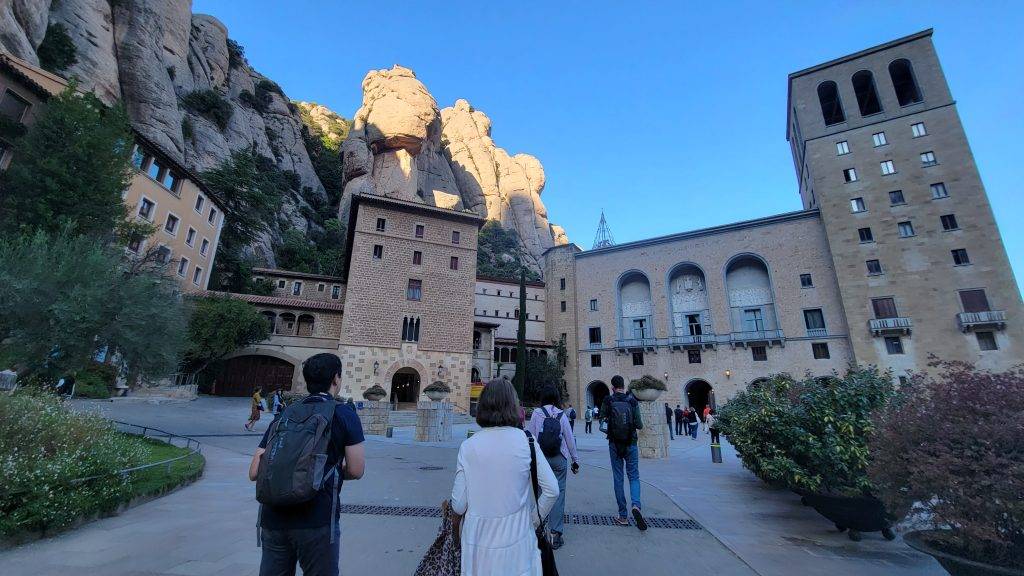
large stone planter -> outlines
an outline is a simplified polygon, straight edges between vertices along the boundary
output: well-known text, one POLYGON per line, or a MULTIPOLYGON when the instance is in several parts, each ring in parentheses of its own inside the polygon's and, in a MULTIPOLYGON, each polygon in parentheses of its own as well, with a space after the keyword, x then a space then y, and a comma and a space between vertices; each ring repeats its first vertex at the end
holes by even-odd
POLYGON ((363 407, 359 412, 359 416, 364 430, 364 434, 385 436, 389 425, 389 415, 390 405, 388 402, 379 400, 374 401, 368 400, 362 403, 363 407))
MULTIPOLYGON (((669 429, 665 420, 663 404, 658 402, 642 400, 634 393, 640 401, 638 403, 643 426, 638 432, 638 449, 640 458, 660 459, 669 457, 669 429)), ((661 391, 655 390, 660 395, 661 391)))
POLYGON ((937 537, 941 537, 943 530, 923 530, 904 533, 904 541, 913 548, 931 556, 952 576, 1024 576, 1024 570, 996 566, 971 560, 940 550, 933 545, 931 541, 937 537))
POLYGON ((422 442, 444 442, 452 439, 452 403, 445 401, 422 401, 417 403, 417 418, 415 440, 422 442))
POLYGON ((632 393, 637 400, 648 402, 652 402, 658 399, 664 391, 652 388, 644 388, 646 389, 633 390, 632 393))
POLYGON ((449 392, 439 391, 427 391, 423 393, 432 401, 435 402, 441 402, 447 399, 449 392))

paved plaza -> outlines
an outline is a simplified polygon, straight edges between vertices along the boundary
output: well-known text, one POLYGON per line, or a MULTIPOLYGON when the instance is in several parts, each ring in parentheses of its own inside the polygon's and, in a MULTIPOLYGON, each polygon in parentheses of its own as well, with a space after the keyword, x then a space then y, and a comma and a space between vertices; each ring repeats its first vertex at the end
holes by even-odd
MULTIPOLYGON (((680 521, 695 520, 701 528, 652 528, 644 534, 635 529, 589 524, 566 524, 566 545, 556 553, 562 575, 605 574, 618 570, 647 575, 705 574, 778 576, 794 574, 838 576, 891 575, 940 575, 946 573, 930 558, 913 551, 900 541, 888 542, 875 533, 853 543, 790 492, 770 489, 742 468, 730 447, 724 447, 725 463, 711 464, 706 434, 698 440, 675 439, 669 460, 641 461, 644 510, 649 517, 680 521)), ((203 479, 165 497, 55 537, 0 553, 0 572, 6 576, 92 574, 108 576, 205 575, 256 575, 260 553, 256 545, 256 506, 253 487, 244 474, 259 437, 241 429, 248 412, 248 399, 203 398, 192 402, 125 400, 76 404, 115 419, 197 437, 203 442, 207 465, 203 479)), ((438 518, 405 516, 401 507, 436 507, 450 492, 458 444, 471 426, 456 426, 454 442, 434 444, 413 443, 412 428, 397 429, 394 438, 368 437, 367 472, 363 480, 346 483, 342 492, 342 504, 385 506, 375 515, 345 513, 342 517, 342 569, 344 574, 410 575, 437 532, 438 518)), ((586 435, 578 422, 581 474, 568 477, 567 515, 607 516, 616 514, 605 442, 600 434, 586 435)), ((264 430, 270 419, 262 419, 257 430, 264 430)))

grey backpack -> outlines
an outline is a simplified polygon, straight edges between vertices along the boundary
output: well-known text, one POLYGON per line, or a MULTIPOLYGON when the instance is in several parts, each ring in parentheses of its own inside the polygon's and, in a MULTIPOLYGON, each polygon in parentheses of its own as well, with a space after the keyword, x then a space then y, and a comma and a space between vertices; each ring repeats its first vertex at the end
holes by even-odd
POLYGON ((260 504, 274 506, 288 506, 312 500, 332 476, 337 487, 337 466, 325 471, 331 434, 331 429, 336 403, 332 398, 324 401, 309 402, 303 401, 290 405, 270 426, 265 452, 261 456, 256 479, 256 497, 260 504))

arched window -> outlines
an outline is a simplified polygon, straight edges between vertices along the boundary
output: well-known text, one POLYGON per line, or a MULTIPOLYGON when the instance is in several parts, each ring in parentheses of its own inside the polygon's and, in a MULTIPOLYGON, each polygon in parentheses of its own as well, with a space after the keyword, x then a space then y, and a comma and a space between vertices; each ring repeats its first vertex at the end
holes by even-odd
POLYGON ((857 100, 861 116, 867 116, 881 112, 882 110, 872 73, 867 70, 862 70, 855 73, 852 77, 852 83, 857 100))
POLYGON ((731 324, 734 337, 749 338, 767 337, 767 333, 772 332, 778 329, 769 272, 763 260, 757 256, 746 254, 734 258, 728 265, 726 271, 726 286, 730 308, 731 324))
POLYGON ((832 81, 827 81, 820 84, 817 89, 820 104, 825 124, 827 126, 843 122, 845 121, 845 116, 839 96, 837 84, 832 81))
POLYGON ((473 331, 473 350, 479 350, 481 346, 482 342, 482 336, 480 331, 473 331))
POLYGON ((499 362, 500 360, 500 355, 501 349, 497 347, 494 347, 493 352, 493 361, 495 362, 499 362))
POLYGON ((403 317, 402 334, 402 340, 406 342, 419 342, 419 334, 420 322, 419 318, 409 317, 403 317))
POLYGON ((517 362, 518 360, 518 352, 517 348, 513 348, 510 352, 510 361, 513 362, 517 362))
POLYGON ((297 335, 302 336, 312 336, 313 334, 315 321, 314 316, 307 314, 303 314, 298 317, 297 326, 297 335))
POLYGON ((408 333, 409 335, 409 321, 408 317, 403 317, 401 337, 401 341, 409 341, 408 333))
POLYGON ((889 72, 898 101, 901 106, 916 103, 922 100, 921 93, 917 84, 910 61, 906 59, 898 59, 889 64, 889 72))
POLYGON ((548 355, 546 350, 541 350, 539 354, 541 359, 547 360, 548 355))
POLYGON ((276 334, 283 335, 294 335, 295 333, 296 316, 291 313, 281 313, 279 317, 276 334))
POLYGON ((414 324, 413 337, 411 341, 418 342, 420 338, 420 319, 417 317, 415 320, 414 324))
POLYGON ((642 340, 654 338, 652 310, 653 310, 649 279, 642 273, 634 270, 626 273, 620 279, 618 288, 619 326, 620 338, 633 341, 638 345, 642 344, 642 340))

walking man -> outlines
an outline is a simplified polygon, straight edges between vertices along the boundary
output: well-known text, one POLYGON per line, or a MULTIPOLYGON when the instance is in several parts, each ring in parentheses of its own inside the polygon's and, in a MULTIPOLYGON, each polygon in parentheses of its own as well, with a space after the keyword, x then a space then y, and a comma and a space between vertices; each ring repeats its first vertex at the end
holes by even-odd
POLYGON ((696 409, 691 408, 689 411, 688 420, 689 433, 692 439, 696 440, 700 421, 696 409))
POLYGON ((617 524, 621 526, 629 526, 623 483, 623 468, 629 481, 632 514, 638 528, 644 532, 647 528, 647 524, 641 512, 641 497, 638 464, 637 430, 643 427, 637 400, 631 395, 627 395, 624 390, 624 380, 620 377, 614 377, 612 381, 613 394, 605 398, 600 409, 600 414, 607 427, 607 436, 614 487, 618 508, 617 524))
POLYGON ((261 502, 258 527, 262 549, 260 576, 292 576, 297 562, 306 576, 338 576, 340 536, 338 494, 342 480, 358 480, 365 471, 364 437, 359 417, 350 405, 335 401, 341 382, 341 361, 335 354, 321 353, 311 357, 303 364, 303 373, 310 395, 301 401, 292 403, 265 433, 251 461, 248 474, 249 479, 257 482, 257 497, 261 502), (313 453, 312 443, 301 440, 310 428, 323 431, 325 454, 313 453), (322 474, 297 473, 296 463, 306 464, 326 457, 322 474), (330 416, 326 430, 316 425, 317 419, 330 416), (275 499, 288 499, 288 504, 268 504, 275 499), (300 501, 297 495, 311 492, 313 496, 300 501), (267 445, 273 445, 273 450, 268 452, 267 445))
POLYGON ((585 432, 588 434, 592 433, 593 409, 589 405, 585 412, 584 418, 585 420, 585 432))
POLYGON ((560 399, 558 390, 552 385, 544 390, 541 400, 543 404, 540 408, 533 411, 526 428, 535 438, 557 479, 559 487, 559 494, 547 517, 548 525, 551 531, 552 549, 559 549, 563 544, 563 525, 567 472, 567 464, 571 459, 571 469, 573 474, 577 474, 579 469, 574 436, 568 412, 559 410, 560 399))
POLYGON ((571 403, 569 403, 567 413, 570 423, 570 427, 574 433, 575 422, 577 418, 577 414, 571 403))
POLYGON ((705 420, 705 424, 711 435, 711 444, 720 444, 720 429, 718 426, 718 422, 714 410, 711 410, 708 414, 705 420))
POLYGON ((666 402, 664 406, 666 420, 670 434, 670 440, 674 440, 672 425, 673 412, 668 403, 666 402))
POLYGON ((685 433, 683 432, 684 418, 684 412, 678 403, 674 411, 675 423, 675 433, 677 436, 681 436, 685 433))

